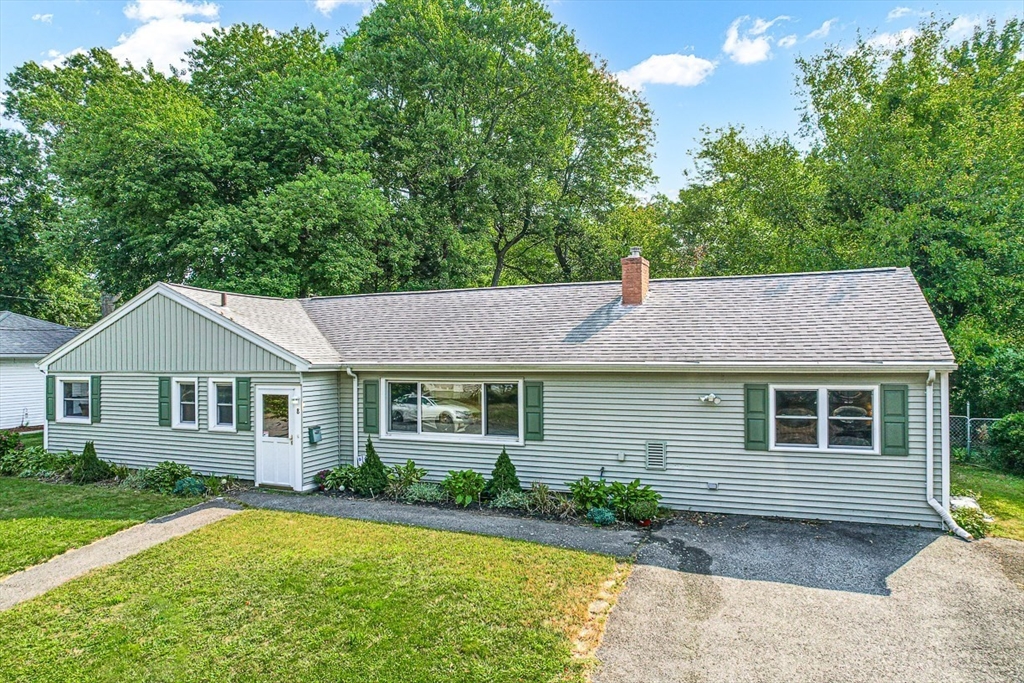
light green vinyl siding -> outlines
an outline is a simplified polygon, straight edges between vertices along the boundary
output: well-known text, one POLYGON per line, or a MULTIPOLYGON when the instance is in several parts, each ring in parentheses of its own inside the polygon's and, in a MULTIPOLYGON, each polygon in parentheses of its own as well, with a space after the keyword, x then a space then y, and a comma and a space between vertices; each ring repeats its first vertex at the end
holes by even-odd
POLYGON ((293 372, 294 365, 167 297, 158 294, 50 365, 49 373, 158 373, 166 375, 188 373, 219 373, 243 375, 270 372, 293 372))
MULTIPOLYGON (((701 511, 899 524, 939 525, 939 518, 925 501, 925 377, 914 375, 839 376, 640 375, 575 375, 527 375, 523 379, 544 381, 544 440, 507 448, 522 482, 542 481, 557 489, 582 476, 599 477, 603 466, 606 479, 626 481, 637 478, 656 487, 670 507, 701 511), (909 456, 745 450, 744 383, 774 384, 869 384, 896 383, 909 385, 909 456), (666 441, 668 468, 659 472, 645 469, 645 442, 666 441), (721 405, 704 404, 697 397, 713 392, 722 398, 721 405), (708 482, 718 483, 718 490, 708 490, 708 482), (625 452, 625 462, 618 461, 618 452, 625 452)), ((430 479, 439 480, 448 470, 472 468, 488 477, 502 446, 497 444, 411 441, 374 436, 376 449, 387 466, 411 458, 428 470, 430 479)), ((935 497, 941 499, 940 391, 935 383, 935 497)), ((360 453, 364 451, 366 435, 360 428, 360 453)), ((361 380, 375 378, 367 373, 360 373, 361 380)))
MULTIPOLYGON (((303 445, 303 485, 311 485, 313 477, 320 470, 337 467, 341 462, 342 443, 346 439, 351 440, 351 418, 342 423, 341 414, 350 403, 342 400, 340 385, 347 377, 342 378, 335 372, 324 373, 306 373, 302 375, 303 430, 301 437, 303 445), (317 444, 310 444, 308 438, 308 429, 313 426, 320 426, 323 440, 317 444)), ((350 445, 347 450, 351 452, 350 445)))
MULTIPOLYGON (((198 430, 182 430, 158 426, 159 397, 157 376, 104 374, 102 381, 103 422, 96 424, 52 422, 47 425, 48 448, 52 451, 70 449, 80 453, 87 441, 94 441, 100 458, 133 468, 152 467, 165 459, 185 464, 204 474, 232 475, 246 480, 254 479, 255 457, 255 431, 233 432, 208 431, 208 376, 200 373, 183 373, 175 376, 198 377, 197 392, 198 430)), ((272 375, 246 375, 252 377, 251 401, 255 402, 255 390, 261 384, 298 384, 299 375, 276 374, 272 375)))

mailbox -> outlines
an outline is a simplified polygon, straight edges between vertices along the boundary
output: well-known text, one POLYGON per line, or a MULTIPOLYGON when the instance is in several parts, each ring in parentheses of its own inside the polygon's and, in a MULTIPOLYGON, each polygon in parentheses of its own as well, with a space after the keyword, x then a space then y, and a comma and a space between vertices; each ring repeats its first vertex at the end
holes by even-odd
POLYGON ((322 441, 322 432, 320 426, 313 426, 308 428, 308 438, 310 444, 316 444, 322 441))

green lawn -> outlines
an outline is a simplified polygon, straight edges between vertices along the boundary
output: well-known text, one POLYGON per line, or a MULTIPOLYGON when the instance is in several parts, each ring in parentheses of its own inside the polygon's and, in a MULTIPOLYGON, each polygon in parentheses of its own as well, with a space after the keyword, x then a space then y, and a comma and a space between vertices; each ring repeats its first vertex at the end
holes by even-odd
POLYGON ((1011 538, 1024 542, 1024 478, 996 472, 982 467, 953 463, 951 474, 951 483, 955 486, 975 492, 980 496, 979 503, 996 521, 989 535, 1011 538))
MULTIPOLYGON (((517 541, 291 513, 249 510, 72 582, 0 615, 0 681, 343 681, 424 682, 583 681, 593 658, 573 656, 573 641, 589 620, 587 608, 604 582, 622 570, 612 558, 517 541)), ((596 639, 598 629, 590 622, 588 639, 596 639)))
POLYGON ((44 483, 37 480, 0 477, 0 577, 46 560, 61 553, 145 520, 171 513, 198 502, 195 498, 182 498, 150 493, 95 486, 79 486, 44 483))
POLYGON ((43 432, 41 431, 22 434, 20 437, 20 441, 27 447, 43 447, 43 432))

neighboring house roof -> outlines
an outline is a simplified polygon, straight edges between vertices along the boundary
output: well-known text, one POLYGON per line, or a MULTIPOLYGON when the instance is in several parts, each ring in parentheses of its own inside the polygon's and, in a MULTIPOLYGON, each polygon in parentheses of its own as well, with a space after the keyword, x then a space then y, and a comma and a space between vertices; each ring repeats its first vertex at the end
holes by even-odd
POLYGON ((172 284, 173 290, 315 365, 390 366, 556 365, 769 365, 826 366, 933 363, 951 367, 954 357, 912 273, 906 267, 758 276, 651 280, 649 297, 640 306, 622 306, 620 281, 323 297, 294 300, 229 294, 227 308, 220 308, 220 293, 172 284))
POLYGON ((59 347, 78 334, 80 330, 8 311, 0 311, 0 356, 42 357, 59 347))

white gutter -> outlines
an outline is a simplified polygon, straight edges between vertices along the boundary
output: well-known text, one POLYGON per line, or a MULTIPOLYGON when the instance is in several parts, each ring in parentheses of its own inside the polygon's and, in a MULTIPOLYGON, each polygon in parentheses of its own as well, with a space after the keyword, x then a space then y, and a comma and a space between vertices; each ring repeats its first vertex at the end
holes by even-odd
MULTIPOLYGON (((928 503, 940 516, 949 529, 958 536, 968 541, 973 540, 973 536, 960 527, 952 518, 947 508, 934 499, 934 385, 936 373, 933 368, 929 372, 926 387, 926 495, 928 503)), ((943 459, 942 466, 944 499, 948 488, 948 457, 943 439, 943 459)), ((943 399, 945 397, 945 390, 947 378, 944 373, 943 399)))
POLYGON ((358 376, 352 371, 351 367, 347 367, 344 372, 352 378, 352 429, 353 465, 358 465, 358 449, 359 445, 358 434, 358 376))

